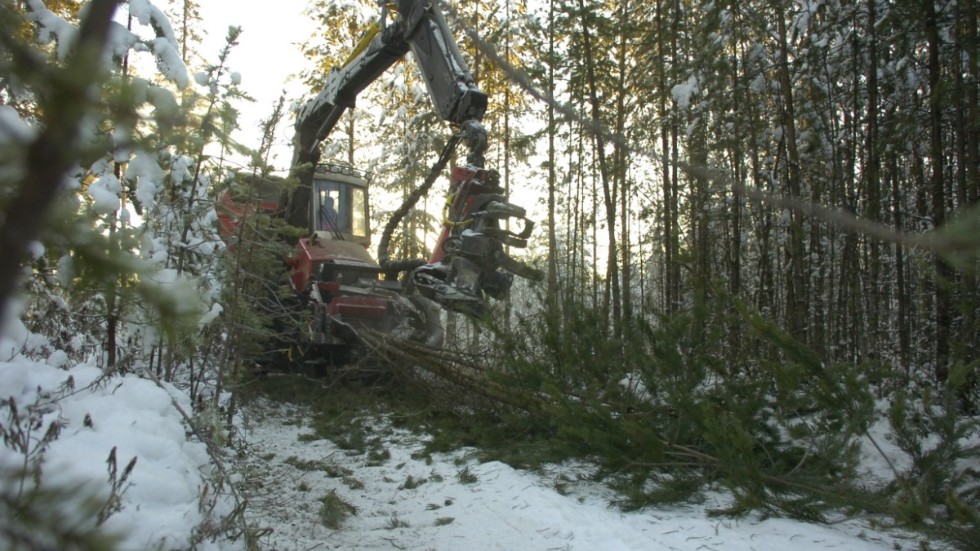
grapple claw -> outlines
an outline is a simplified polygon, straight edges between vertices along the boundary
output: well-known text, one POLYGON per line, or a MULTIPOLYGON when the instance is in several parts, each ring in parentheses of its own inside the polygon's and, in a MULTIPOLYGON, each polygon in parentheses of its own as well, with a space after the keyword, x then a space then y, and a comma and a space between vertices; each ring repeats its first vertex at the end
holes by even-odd
POLYGON ((451 310, 480 315, 485 311, 485 297, 503 299, 513 284, 513 276, 538 280, 542 278, 541 272, 512 258, 505 252, 504 247, 524 248, 535 224, 526 218, 526 210, 510 203, 499 185, 499 177, 495 171, 470 166, 456 168, 452 173, 442 232, 430 262, 413 271, 411 282, 425 296, 451 310), (519 234, 507 229, 506 221, 523 224, 519 234))

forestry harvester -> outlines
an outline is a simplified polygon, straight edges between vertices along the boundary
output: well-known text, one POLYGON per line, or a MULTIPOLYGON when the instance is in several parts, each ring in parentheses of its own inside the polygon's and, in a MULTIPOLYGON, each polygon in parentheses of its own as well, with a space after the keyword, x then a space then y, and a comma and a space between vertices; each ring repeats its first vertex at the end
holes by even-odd
MULTIPOLYGON (((510 203, 499 183, 498 172, 485 168, 486 132, 481 122, 487 106, 487 96, 477 88, 442 13, 431 0, 399 0, 381 3, 381 14, 343 65, 332 69, 320 93, 301 108, 296 119, 292 175, 300 184, 282 197, 277 210, 291 225, 306 229, 287 262, 291 270, 290 287, 304 305, 308 325, 302 345, 322 349, 321 357, 340 358, 335 352, 360 347, 364 328, 437 347, 443 338, 439 307, 477 317, 484 315, 487 298, 502 299, 510 289, 514 277, 541 278, 540 273, 505 254, 505 247, 525 247, 533 226, 523 209, 510 203), (354 106, 357 95, 411 50, 437 113, 454 129, 428 178, 406 200, 387 223, 379 243, 377 261, 368 252, 370 241, 368 179, 354 168, 320 163, 320 144, 329 135, 346 110, 354 106), (442 230, 429 259, 390 259, 388 250, 391 236, 401 220, 428 191, 461 142, 466 148, 466 164, 451 169, 442 230), (511 219, 520 232, 509 231, 511 219)), ((224 216, 232 218, 264 205, 246 206, 225 198, 224 216)))

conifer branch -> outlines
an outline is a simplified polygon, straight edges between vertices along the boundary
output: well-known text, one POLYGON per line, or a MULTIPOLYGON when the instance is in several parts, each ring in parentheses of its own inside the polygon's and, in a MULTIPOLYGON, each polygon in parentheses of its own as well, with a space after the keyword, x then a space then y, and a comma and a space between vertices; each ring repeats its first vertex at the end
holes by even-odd
POLYGON ((80 124, 100 97, 97 88, 105 73, 101 60, 108 36, 111 19, 120 0, 92 0, 81 23, 73 49, 64 67, 36 66, 40 61, 23 47, 12 51, 21 71, 30 71, 32 67, 49 73, 51 89, 41 91, 40 98, 43 116, 43 129, 27 149, 25 173, 15 195, 9 204, 0 228, 0 257, 5 260, 0 266, 0 320, 6 316, 10 299, 15 291, 22 261, 27 257, 28 245, 39 237, 47 215, 62 185, 62 179, 80 154, 78 141, 80 124))

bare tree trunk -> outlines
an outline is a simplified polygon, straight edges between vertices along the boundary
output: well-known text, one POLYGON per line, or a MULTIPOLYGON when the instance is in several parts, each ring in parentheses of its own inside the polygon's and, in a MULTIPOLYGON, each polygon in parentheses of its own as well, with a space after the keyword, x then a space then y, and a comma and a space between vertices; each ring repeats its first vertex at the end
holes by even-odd
MULTIPOLYGON (((742 220, 741 204, 742 200, 741 190, 745 184, 742 136, 749 135, 747 127, 743 122, 744 118, 740 99, 744 96, 748 98, 748 73, 744 74, 747 80, 743 86, 739 70, 738 58, 733 56, 731 79, 734 123, 734 138, 731 142, 733 189, 729 215, 730 223, 730 234, 728 244, 728 292, 734 297, 740 297, 742 290, 741 274, 742 220)), ((728 342, 731 354, 741 355, 741 321, 736 317, 732 317, 728 327, 728 342)), ((732 48, 738 48, 738 44, 734 43, 732 48)))
MULTIPOLYGON (((111 372, 115 369, 117 361, 117 333, 119 317, 118 291, 119 281, 118 277, 113 277, 105 296, 106 304, 106 370, 111 372)), ((109 225, 109 241, 111 250, 116 252, 117 248, 116 236, 118 220, 118 213, 112 213, 109 225)), ((129 59, 129 52, 123 57, 121 71, 123 79, 128 79, 129 59)), ((122 163, 117 161, 113 168, 114 175, 119 183, 123 181, 123 172, 122 163)), ((132 30, 132 15, 128 15, 127 20, 127 30, 132 30)))
MULTIPOLYGON (((904 247, 900 244, 895 244, 895 251, 896 291, 897 313, 897 330, 899 345, 899 355, 901 367, 907 376, 911 367, 911 359, 910 355, 911 343, 908 315, 911 301, 908 286, 906 279, 905 254, 904 247)), ((898 181, 898 171, 893 154, 888 164, 890 166, 889 175, 891 180, 893 221, 894 227, 899 231, 903 231, 902 209, 898 181)))
POLYGON ((607 289, 611 289, 611 298, 608 291, 604 296, 604 309, 608 317, 611 313, 614 332, 619 335, 621 318, 621 310, 616 230, 616 218, 615 184, 612 180, 605 153, 606 139, 601 129, 601 109, 597 89, 597 79, 590 27, 585 18, 586 11, 584 0, 579 0, 580 16, 583 39, 583 43, 593 127, 592 132, 598 164, 598 170, 602 187, 607 225, 608 252, 607 257, 606 282, 607 289))
MULTIPOLYGON (((878 150, 878 111, 879 107, 878 92, 878 57, 876 23, 877 23, 876 0, 868 0, 866 5, 868 9, 866 27, 867 57, 869 64, 865 72, 867 79, 867 115, 865 133, 865 157, 864 178, 866 198, 866 216, 873 221, 879 221, 881 217, 881 200, 880 181, 881 177, 880 158, 878 150)), ((866 324, 868 328, 866 353, 869 359, 879 359, 881 347, 880 327, 881 288, 885 285, 881 277, 881 247, 877 240, 872 239, 868 241, 869 254, 868 265, 869 281, 866 286, 868 306, 866 324)))
MULTIPOLYGON (((794 101, 791 78, 789 72, 789 49, 784 12, 781 4, 777 2, 776 12, 779 46, 779 61, 777 71, 782 101, 782 113, 781 120, 787 154, 787 187, 790 196, 794 198, 802 197, 799 153, 797 147, 794 101)), ((804 263, 804 232, 802 215, 795 211, 790 214, 790 271, 787 286, 787 300, 786 311, 789 330, 792 335, 803 342, 807 340, 806 333, 808 314, 806 291, 806 275, 804 263)))
POLYGON ((621 319, 629 320, 632 316, 631 290, 632 282, 630 245, 629 214, 628 151, 624 144, 626 132, 627 109, 626 104, 627 92, 627 40, 628 18, 631 13, 629 1, 625 0, 619 4, 619 39, 617 57, 618 77, 617 81, 616 124, 615 132, 618 139, 614 145, 614 163, 615 177, 614 190, 618 190, 619 197, 621 265, 622 266, 621 319))
MULTIPOLYGON (((956 111, 957 191, 957 203, 961 210, 976 203, 976 193, 978 173, 977 129, 980 124, 976 119, 980 114, 976 105, 978 84, 977 77, 977 0, 967 0, 956 4, 955 56, 957 63, 955 70, 955 90, 958 107, 956 111)), ((959 345, 958 355, 963 358, 975 358, 980 350, 977 321, 978 296, 977 291, 977 276, 970 269, 960 274, 959 299, 961 318, 957 341, 959 345)))
POLYGON ((676 31, 677 12, 663 3, 669 0, 658 0, 656 15, 658 30, 658 41, 659 53, 657 61, 658 81, 660 85, 658 92, 658 113, 661 123, 660 127, 663 206, 664 257, 663 264, 663 309, 668 315, 676 312, 680 304, 678 252, 679 248, 678 234, 679 230, 675 173, 671 168, 676 166, 676 155, 671 158, 671 145, 672 135, 676 140, 676 128, 671 121, 667 103, 670 96, 668 91, 667 50, 668 44, 665 37, 671 36, 670 55, 676 55, 676 32, 668 32, 668 14, 673 12, 675 19, 671 30, 676 31))
MULTIPOLYGON (((555 213, 556 207, 556 164, 555 135, 557 131, 554 104, 550 101, 547 106, 548 132, 548 196, 547 200, 548 216, 548 251, 547 274, 547 287, 546 294, 548 308, 553 309, 558 307, 558 294, 557 256, 556 219, 555 213)), ((555 93, 555 9, 554 0, 549 1, 548 46, 548 95, 553 98, 555 93)))
MULTIPOLYGON (((932 215, 934 226, 939 227, 945 222, 946 210, 942 125, 943 121, 942 110, 940 51, 940 37, 937 16, 933 0, 922 0, 927 43, 929 88, 931 189, 932 215)), ((949 374, 950 350, 951 301, 950 290, 954 274, 951 266, 939 255, 934 255, 935 284, 934 309, 936 329, 935 338, 935 374, 937 382, 945 382, 949 374)))

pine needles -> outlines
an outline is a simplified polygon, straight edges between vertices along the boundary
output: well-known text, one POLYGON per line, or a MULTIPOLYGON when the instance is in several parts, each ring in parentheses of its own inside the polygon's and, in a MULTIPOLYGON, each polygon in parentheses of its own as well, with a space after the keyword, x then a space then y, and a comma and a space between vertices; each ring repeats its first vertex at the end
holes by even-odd
POLYGON ((596 466, 594 476, 620 491, 618 505, 629 510, 659 503, 697 501, 705 492, 723 490, 733 498, 715 513, 732 516, 755 512, 823 522, 860 513, 893 518, 897 524, 927 529, 951 541, 968 541, 979 525, 978 447, 964 445, 977 426, 956 409, 955 387, 910 401, 895 374, 845 365, 824 365, 817 354, 741 302, 732 301, 741 320, 751 328, 755 339, 776 351, 773 359, 742 363, 718 359, 706 313, 693 311, 664 320, 656 327, 640 319, 625 326, 620 339, 604 336, 599 316, 585 308, 555 320, 543 314, 522 318, 508 331, 498 331, 490 346, 476 353, 430 348, 367 334, 365 341, 399 381, 431 405, 427 428, 437 433, 433 446, 456 434, 458 445, 480 445, 486 455, 522 467, 578 458, 596 466), (886 458, 904 452, 907 469, 891 464, 896 479, 888 485, 867 483, 861 472, 862 449, 885 451, 869 432, 873 424, 884 422, 881 393, 891 393, 894 401, 889 413, 897 451, 890 445, 886 458))

